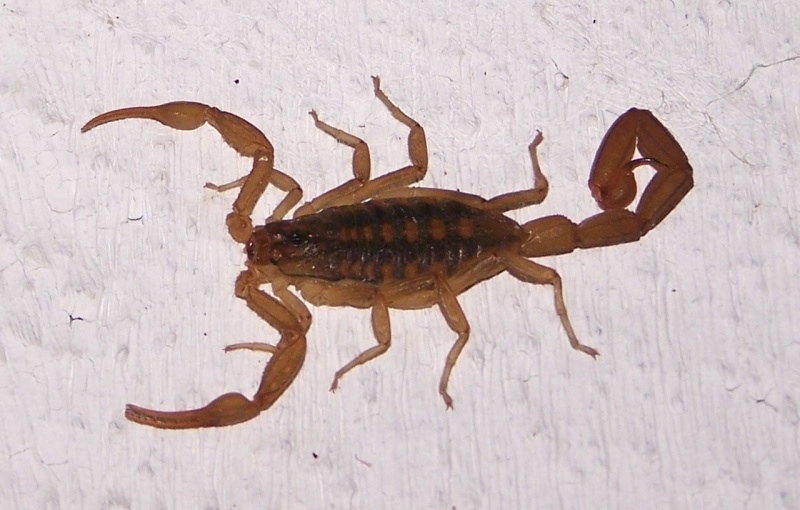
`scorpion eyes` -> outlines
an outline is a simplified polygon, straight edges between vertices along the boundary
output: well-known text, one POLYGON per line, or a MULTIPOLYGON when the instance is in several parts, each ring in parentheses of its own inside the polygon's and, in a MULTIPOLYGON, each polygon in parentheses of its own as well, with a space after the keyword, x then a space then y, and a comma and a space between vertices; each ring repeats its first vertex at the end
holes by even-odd
POLYGON ((287 234, 287 239, 292 245, 297 246, 302 245, 305 241, 305 236, 299 231, 292 231, 287 234))

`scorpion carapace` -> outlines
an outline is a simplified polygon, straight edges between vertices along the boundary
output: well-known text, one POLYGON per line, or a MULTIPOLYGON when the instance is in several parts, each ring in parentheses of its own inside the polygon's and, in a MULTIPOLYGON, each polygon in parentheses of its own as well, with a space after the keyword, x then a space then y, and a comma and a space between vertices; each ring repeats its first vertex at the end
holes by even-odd
POLYGON ((82 128, 83 132, 108 122, 131 118, 153 119, 175 129, 190 130, 210 123, 241 156, 254 158, 251 173, 225 185, 205 184, 215 191, 240 190, 226 221, 232 238, 245 246, 248 260, 235 285, 235 295, 281 334, 277 344, 244 343, 227 346, 226 350, 247 349, 272 354, 253 399, 235 392, 222 395, 203 408, 188 411, 164 412, 128 405, 125 416, 136 423, 171 429, 225 426, 247 421, 272 405, 293 382, 304 362, 311 316, 304 302, 289 290, 293 286, 306 301, 316 305, 371 308, 371 321, 376 342, 337 371, 330 389, 335 390, 341 377, 350 370, 385 353, 392 342, 388 308, 411 309, 438 306, 457 338, 447 357, 438 388, 448 408, 453 406, 448 390, 449 376, 469 336, 470 327, 456 296, 478 283, 504 271, 525 282, 552 285, 557 312, 572 347, 594 357, 599 352, 579 342, 568 317, 558 273, 527 258, 567 253, 574 250, 636 241, 663 220, 693 187, 692 168, 678 142, 649 110, 630 109, 615 121, 600 144, 590 175, 589 187, 602 212, 577 224, 558 214, 519 225, 502 213, 542 202, 548 193, 548 183, 541 171, 536 151, 543 138, 539 132, 529 146, 534 178, 532 189, 508 193, 489 199, 452 190, 410 187, 425 176, 429 164, 424 129, 390 101, 374 76, 374 92, 393 116, 409 128, 408 149, 410 165, 371 180, 368 144, 353 135, 322 122, 314 111, 310 112, 317 128, 354 149, 352 179, 297 208, 292 219, 282 219, 302 198, 302 190, 294 179, 274 167, 274 149, 262 132, 240 117, 200 103, 180 102, 110 111, 93 118, 82 128), (251 216, 256 203, 270 184, 287 193, 263 225, 254 228, 251 216), (656 171, 633 212, 626 209, 636 196, 635 168, 646 164, 656 171), (269 283, 271 295, 260 288, 269 283))

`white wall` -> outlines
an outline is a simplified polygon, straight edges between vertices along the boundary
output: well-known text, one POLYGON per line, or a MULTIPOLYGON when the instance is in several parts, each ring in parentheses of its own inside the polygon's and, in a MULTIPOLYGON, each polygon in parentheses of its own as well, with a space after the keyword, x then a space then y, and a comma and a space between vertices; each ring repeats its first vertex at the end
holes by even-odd
MULTIPOLYGON (((798 508, 800 504, 798 301, 798 90, 800 13, 788 2, 662 2, 660 7, 606 0, 587 4, 511 2, 317 2, 209 1, 71 2, 6 0, 0 8, 0 172, 0 506, 7 508, 798 508), (453 336, 437 310, 392 313, 394 346, 385 356, 347 375, 336 395, 326 391, 335 370, 373 341, 368 312, 315 308, 305 369, 277 405, 249 423, 226 429, 172 432, 137 426, 122 417, 125 402, 171 410, 197 406, 226 391, 254 392, 266 355, 221 352, 229 342, 277 340, 277 335, 233 296, 233 280, 243 265, 242 249, 227 236, 224 220, 235 194, 218 195, 202 188, 203 182, 232 180, 249 169, 209 128, 183 134, 152 122, 126 121, 80 135, 82 123, 106 109, 183 99, 201 101, 235 112, 261 127, 276 147, 277 163, 313 196, 348 178, 350 152, 315 129, 306 111, 314 107, 324 119, 369 141, 376 175, 406 164, 405 132, 372 95, 369 75, 380 74, 388 94, 426 127, 432 163, 424 184, 491 195, 531 185, 526 146, 537 128, 546 136, 540 155, 552 189, 544 205, 513 215, 519 220, 560 212, 578 220, 596 212, 585 184, 594 152, 613 118, 632 105, 652 109, 681 141, 695 169, 696 187, 665 222, 639 243, 542 260, 562 273, 570 315, 582 341, 602 351, 597 361, 571 350, 552 306, 552 291, 500 276, 461 296, 473 333, 450 382, 456 410, 447 413, 435 387, 453 336)), ((257 215, 264 217, 279 196, 272 192, 257 215)))

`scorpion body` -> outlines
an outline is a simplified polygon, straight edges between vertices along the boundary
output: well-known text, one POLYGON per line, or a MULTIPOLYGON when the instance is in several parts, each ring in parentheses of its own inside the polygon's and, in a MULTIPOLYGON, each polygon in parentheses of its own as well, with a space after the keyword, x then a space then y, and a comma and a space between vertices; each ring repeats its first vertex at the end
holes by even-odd
POLYGON ((247 247, 248 258, 256 265, 273 264, 283 273, 290 276, 314 278, 330 281, 354 281, 377 285, 389 284, 440 274, 447 278, 487 257, 506 251, 518 251, 522 229, 516 222, 502 215, 494 214, 451 199, 394 198, 369 201, 355 205, 332 207, 315 214, 267 224, 256 228, 247 247))
POLYGON ((282 219, 302 198, 302 191, 296 180, 274 167, 274 148, 259 129, 236 115, 196 102, 175 102, 157 106, 125 108, 100 114, 81 128, 84 132, 105 123, 128 118, 153 119, 175 129, 192 130, 208 122, 240 155, 254 159, 251 173, 228 184, 205 186, 217 191, 240 190, 226 221, 232 239, 244 245, 247 256, 246 268, 236 280, 235 295, 281 334, 277 344, 245 343, 227 346, 226 350, 247 349, 271 354, 253 399, 238 393, 226 393, 202 408, 167 413, 128 404, 125 416, 135 422, 159 428, 176 429, 232 425, 246 421, 273 405, 292 383, 304 362, 312 316, 304 303, 289 288, 294 287, 307 302, 317 305, 369 308, 376 344, 360 353, 335 373, 331 391, 348 371, 385 353, 391 344, 389 308, 414 309, 438 306, 457 339, 449 351, 439 383, 439 392, 448 408, 454 403, 447 390, 450 374, 469 337, 470 327, 456 296, 475 285, 504 271, 524 282, 552 286, 556 311, 572 347, 596 358, 598 351, 579 342, 568 317, 560 277, 554 269, 535 263, 528 258, 567 253, 574 250, 636 241, 661 222, 693 187, 692 168, 678 142, 651 112, 632 108, 620 116, 609 129, 598 149, 589 179, 589 187, 602 212, 577 223, 557 214, 520 225, 502 213, 542 202, 548 193, 548 184, 539 166, 536 149, 543 139, 539 132, 529 146, 534 178, 533 188, 503 194, 489 199, 457 191, 410 186, 424 177, 429 163, 424 129, 389 100, 374 76, 374 93, 398 121, 409 127, 408 154, 412 164, 371 180, 368 144, 353 135, 320 121, 315 111, 309 112, 320 130, 353 149, 353 178, 296 209, 292 219, 282 219), (251 216, 256 203, 270 184, 287 193, 263 226, 254 227, 251 216), (626 209, 637 195, 634 169, 645 164, 656 171, 633 211, 626 209), (271 294, 260 288, 269 283, 271 294), (633 159, 635 148, 642 157, 633 159))

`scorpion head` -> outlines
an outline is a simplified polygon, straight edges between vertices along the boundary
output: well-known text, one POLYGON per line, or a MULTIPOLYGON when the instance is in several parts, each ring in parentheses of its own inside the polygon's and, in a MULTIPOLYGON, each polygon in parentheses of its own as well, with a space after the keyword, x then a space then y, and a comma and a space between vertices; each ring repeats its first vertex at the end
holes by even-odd
POLYGON ((295 220, 287 220, 273 222, 255 228, 245 250, 249 260, 257 265, 275 265, 285 274, 299 276, 311 276, 315 274, 320 253, 326 243, 320 237, 319 230, 311 228, 306 222, 295 220))

